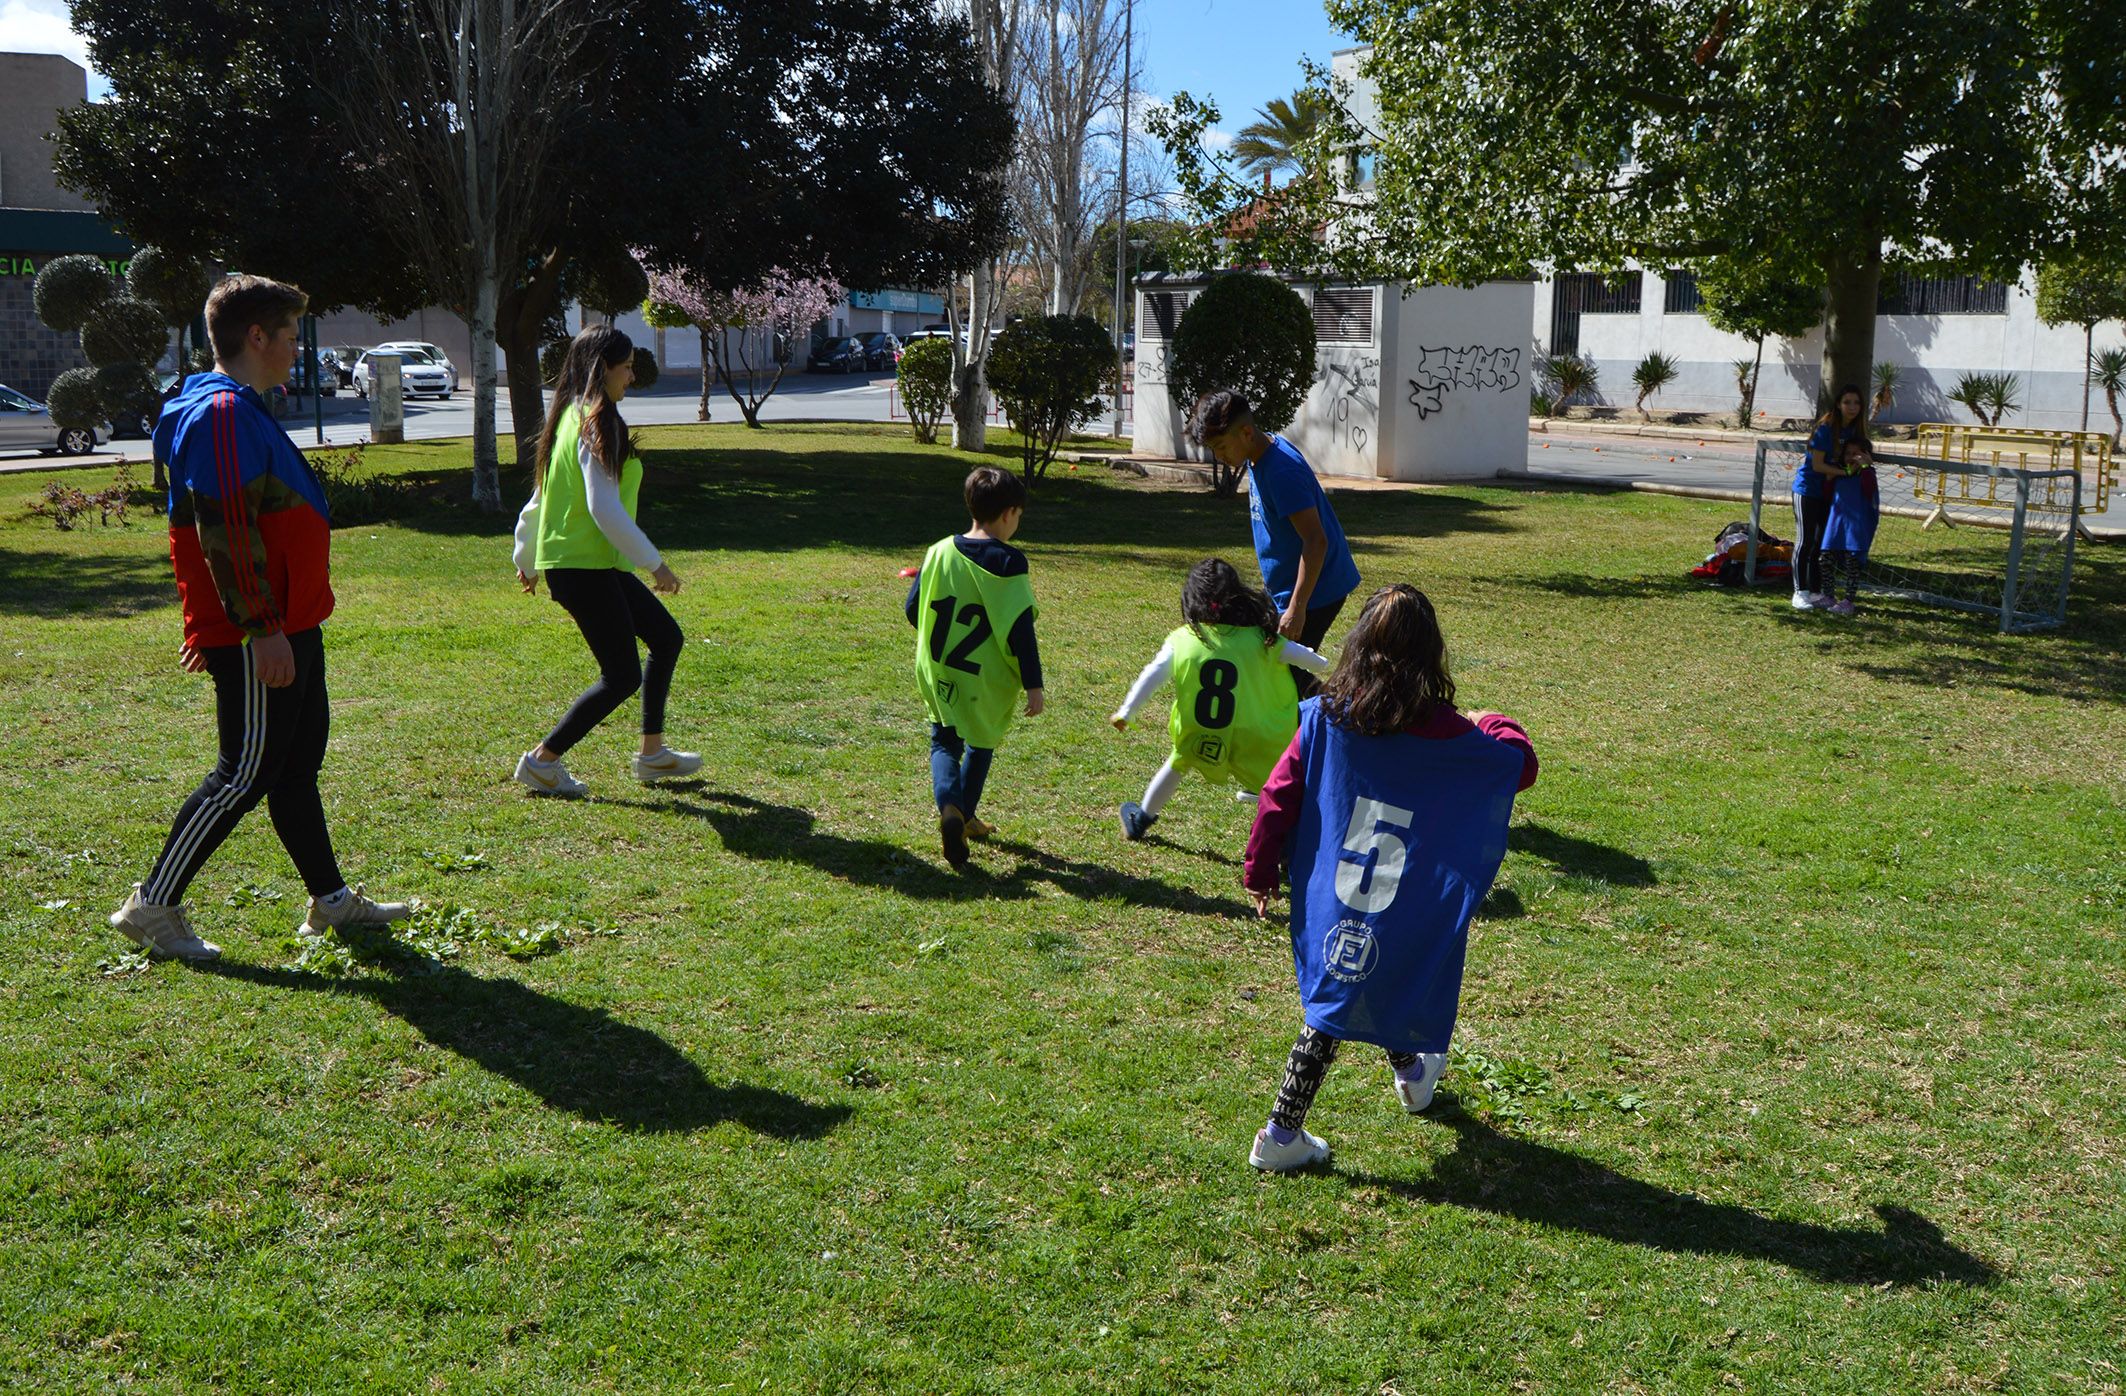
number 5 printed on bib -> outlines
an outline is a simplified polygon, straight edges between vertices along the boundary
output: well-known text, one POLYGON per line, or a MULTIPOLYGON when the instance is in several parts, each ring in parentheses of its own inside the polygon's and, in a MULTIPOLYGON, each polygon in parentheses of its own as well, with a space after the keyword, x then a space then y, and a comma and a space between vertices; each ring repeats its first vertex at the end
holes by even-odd
POLYGON ((1336 874, 1336 893, 1341 902, 1364 915, 1384 911, 1395 899, 1409 846, 1391 830, 1408 830, 1416 815, 1410 810, 1361 796, 1355 800, 1336 874))

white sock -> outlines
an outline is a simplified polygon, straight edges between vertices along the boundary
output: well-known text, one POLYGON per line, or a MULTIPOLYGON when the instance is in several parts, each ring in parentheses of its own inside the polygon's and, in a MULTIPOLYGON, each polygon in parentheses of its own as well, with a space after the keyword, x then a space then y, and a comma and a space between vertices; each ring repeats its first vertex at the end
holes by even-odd
POLYGON ((339 890, 317 899, 319 904, 327 907, 336 908, 343 904, 351 894, 351 889, 343 885, 339 890))
POLYGON ((1170 762, 1161 767, 1148 784, 1141 805, 1146 814, 1156 816, 1178 787, 1184 772, 1170 762))

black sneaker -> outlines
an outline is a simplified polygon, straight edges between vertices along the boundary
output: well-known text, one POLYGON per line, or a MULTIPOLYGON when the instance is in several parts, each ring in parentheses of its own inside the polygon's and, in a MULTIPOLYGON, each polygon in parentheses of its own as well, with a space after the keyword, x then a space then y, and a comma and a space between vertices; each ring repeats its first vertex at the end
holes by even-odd
POLYGON ((1125 802, 1119 808, 1120 821, 1124 839, 1131 841, 1141 840, 1146 832, 1157 822, 1157 816, 1146 813, 1137 802, 1125 802))
POLYGON ((948 805, 941 810, 939 824, 943 852, 948 863, 955 869, 965 869, 969 860, 969 851, 966 836, 966 821, 960 810, 955 806, 948 805))

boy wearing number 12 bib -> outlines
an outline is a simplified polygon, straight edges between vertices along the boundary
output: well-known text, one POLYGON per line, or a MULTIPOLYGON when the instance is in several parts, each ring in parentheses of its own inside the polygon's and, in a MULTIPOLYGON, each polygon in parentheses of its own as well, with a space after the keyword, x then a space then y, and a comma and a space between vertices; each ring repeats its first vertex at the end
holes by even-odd
POLYGON ((1386 1049, 1400 1103, 1413 1115, 1430 1105, 1455 1026, 1470 922, 1502 863, 1514 797, 1537 779, 1537 753, 1521 725, 1495 713, 1460 714, 1433 605, 1417 588, 1398 583, 1369 597, 1321 694, 1302 704, 1298 731, 1262 791, 1244 865, 1244 882, 1260 916, 1288 867, 1292 890, 1291 943, 1305 1018, 1267 1124, 1255 1137, 1249 1162, 1263 1171, 1290 1172, 1328 1159, 1329 1145, 1303 1128, 1305 1116, 1343 1040, 1364 1041, 1386 1049))
POLYGON ((917 631, 916 666, 918 685, 931 721, 931 771, 943 853, 952 867, 963 868, 968 860, 968 838, 985 838, 991 829, 974 817, 996 748, 1012 723, 1022 688, 1028 717, 1041 713, 1045 698, 1034 630, 1035 610, 1025 554, 1009 544, 1021 524, 1027 495, 1020 477, 992 467, 979 467, 966 478, 963 491, 972 523, 968 531, 939 541, 929 549, 908 594, 905 613, 917 631))
POLYGON ((1141 840, 1190 768, 1214 781, 1231 778, 1251 803, 1297 727, 1299 698, 1292 665, 1316 674, 1328 672, 1329 663, 1313 650, 1278 635, 1278 614, 1264 592, 1246 586, 1235 569, 1223 559, 1209 558, 1193 566, 1184 583, 1180 607, 1186 624, 1169 634, 1109 722, 1122 731, 1163 681, 1172 680, 1174 697, 1169 716, 1170 756, 1148 785, 1142 802, 1124 802, 1119 811, 1124 838, 1141 840))

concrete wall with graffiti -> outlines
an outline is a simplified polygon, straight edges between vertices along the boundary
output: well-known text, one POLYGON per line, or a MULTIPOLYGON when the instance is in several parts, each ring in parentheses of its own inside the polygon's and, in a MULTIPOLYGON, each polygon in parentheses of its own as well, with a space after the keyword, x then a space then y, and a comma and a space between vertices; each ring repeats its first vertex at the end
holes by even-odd
MULTIPOLYGON (((1333 289, 1344 314, 1332 313, 1323 293, 1306 284, 1294 287, 1316 307, 1318 342, 1315 379, 1296 418, 1283 431, 1322 475, 1419 481, 1485 477, 1525 463, 1531 371, 1529 333, 1533 291, 1529 282, 1500 282, 1467 289, 1426 286, 1405 297, 1397 285, 1333 289)), ((1169 346, 1160 326, 1177 323, 1191 293, 1189 284, 1168 277, 1150 292, 1175 299, 1149 309, 1140 286, 1134 445, 1139 454, 1186 459, 1200 455, 1184 441, 1185 405, 1169 400, 1169 346)))

